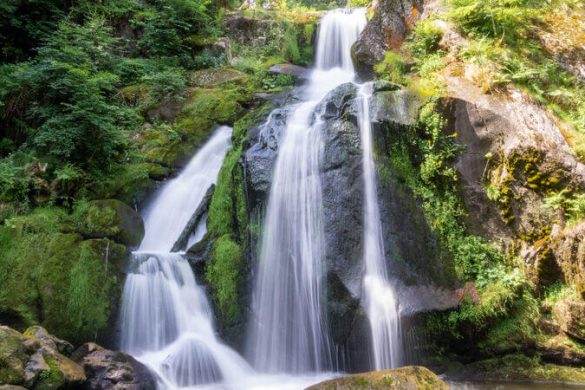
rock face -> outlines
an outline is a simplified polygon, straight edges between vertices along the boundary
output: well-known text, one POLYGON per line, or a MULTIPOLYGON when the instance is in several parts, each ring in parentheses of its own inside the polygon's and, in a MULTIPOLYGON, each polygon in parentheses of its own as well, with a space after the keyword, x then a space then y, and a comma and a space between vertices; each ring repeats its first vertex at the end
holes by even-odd
POLYGON ((585 302, 567 301, 560 301, 553 308, 553 314, 560 327, 560 330, 570 337, 577 339, 581 341, 585 341, 585 302))
MULTIPOLYGON (((322 129, 323 145, 321 165, 327 274, 327 307, 332 338, 338 350, 350 351, 342 357, 347 364, 344 369, 353 371, 367 369, 369 352, 367 343, 362 341, 369 339, 369 325, 362 309, 363 243, 363 199, 362 155, 357 117, 358 106, 356 85, 349 83, 340 86, 329 94, 320 104, 316 111, 322 113, 324 121, 322 129)), ((403 308, 408 312, 452 307, 458 303, 449 290, 452 286, 448 259, 440 251, 436 239, 430 231, 415 196, 390 173, 380 178, 378 189, 387 261, 400 295, 405 297, 419 296, 418 303, 403 308), (436 299, 438 293, 442 298, 436 299)), ((415 123, 421 103, 415 96, 388 83, 380 82, 375 85, 371 105, 375 146, 380 172, 387 172, 390 142, 415 123)), ((287 111, 276 110, 264 125, 252 133, 251 139, 257 141, 245 152, 245 161, 250 210, 261 216, 269 194, 272 172, 278 151, 278 144, 287 119, 287 111)), ((260 237, 254 237, 252 247, 260 237)))
POLYGON ((585 191, 585 166, 576 159, 556 122, 546 111, 530 102, 518 90, 511 98, 483 94, 478 88, 458 77, 447 77, 448 87, 451 98, 442 101, 445 116, 449 123, 446 130, 466 147, 454 165, 461 177, 462 198, 469 213, 467 224, 471 231, 507 246, 515 245, 513 241, 520 239, 520 253, 525 262, 527 275, 539 289, 559 279, 564 279, 582 286, 584 263, 583 225, 562 229, 564 222, 563 214, 544 206, 544 199, 550 194, 567 188, 577 193, 585 191), (494 191, 493 199, 487 198, 486 185, 494 191))
POLYGON ((83 369, 69 358, 59 352, 57 348, 61 348, 64 352, 70 350, 70 344, 51 336, 43 328, 36 326, 25 331, 24 335, 8 327, 0 326, 0 385, 21 385, 31 389, 44 389, 75 388, 83 384, 86 379, 83 369))
POLYGON ((156 379, 146 366, 136 360, 128 354, 121 352, 107 350, 94 343, 86 343, 73 353, 72 358, 84 369, 87 376, 87 380, 84 384, 83 389, 100 390, 104 389, 135 390, 152 390, 156 389, 156 379))
POLYGON ((446 390, 450 387, 445 383, 436 375, 426 368, 415 366, 408 366, 401 368, 392 370, 378 371, 351 375, 323 382, 312 386, 306 389, 307 390, 374 390, 446 390))
POLYGON ((566 229, 555 236, 551 239, 552 252, 562 271, 565 279, 569 283, 574 283, 582 298, 585 299, 585 221, 579 224, 566 229))
POLYGON ((372 78, 373 74, 373 66, 378 63, 384 58, 385 54, 388 49, 396 49, 400 47, 415 23, 423 12, 424 0, 380 0, 374 3, 374 16, 368 23, 361 35, 360 39, 355 43, 352 49, 352 54, 358 75, 363 79, 367 80, 372 78))
POLYGON ((130 246, 135 246, 139 245, 144 235, 144 224, 141 217, 138 213, 121 201, 113 199, 91 201, 88 207, 81 217, 83 224, 79 230, 84 236, 92 238, 111 238, 122 244, 130 246))

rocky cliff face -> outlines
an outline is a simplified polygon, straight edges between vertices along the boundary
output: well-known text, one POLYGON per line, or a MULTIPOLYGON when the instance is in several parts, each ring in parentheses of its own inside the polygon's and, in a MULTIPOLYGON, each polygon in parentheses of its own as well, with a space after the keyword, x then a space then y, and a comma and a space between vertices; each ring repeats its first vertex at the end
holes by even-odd
POLYGON ((457 135, 455 139, 465 146, 465 150, 459 157, 455 165, 462 179, 462 195, 469 213, 467 224, 472 231, 510 248, 520 246, 519 252, 524 260, 527 275, 539 289, 556 281, 579 282, 583 275, 579 245, 579 227, 565 228, 566 223, 563 212, 545 206, 544 201, 548 196, 566 189, 577 194, 585 191, 585 165, 578 160, 565 140, 559 124, 544 110, 523 97, 519 91, 513 97, 486 95, 481 93, 478 88, 459 78, 447 78, 450 97, 443 100, 444 113, 449 120, 448 131, 457 135), (493 189, 492 199, 488 198, 486 188, 493 189))
MULTIPOLYGON (((361 159, 360 131, 357 124, 357 87, 353 84, 344 84, 333 91, 322 101, 317 111, 323 112, 324 125, 322 131, 324 141, 322 154, 321 173, 324 205, 324 218, 327 273, 328 311, 333 341, 349 363, 346 369, 354 370, 367 369, 368 352, 367 348, 368 330, 367 320, 361 308, 363 265, 363 183, 361 159)), ((388 158, 393 138, 400 138, 400 133, 415 123, 422 102, 414 96, 385 83, 378 83, 371 101, 377 156, 380 172, 385 172, 380 179, 379 190, 387 262, 404 302, 411 302, 402 309, 409 313, 453 306, 457 303, 451 291, 454 281, 448 258, 441 250, 423 215, 417 200, 388 170, 388 158)), ((269 193, 271 176, 278 151, 278 144, 286 123, 287 111, 275 110, 264 125, 252 131, 253 144, 245 153, 248 192, 251 200, 251 210, 261 216, 269 193)))
POLYGON ((380 0, 373 3, 373 9, 374 15, 365 28, 360 38, 354 45, 352 51, 354 60, 359 76, 363 79, 371 79, 373 75, 373 66, 383 60, 387 50, 399 48, 407 37, 414 24, 419 18, 423 12, 426 1, 422 0, 380 0))

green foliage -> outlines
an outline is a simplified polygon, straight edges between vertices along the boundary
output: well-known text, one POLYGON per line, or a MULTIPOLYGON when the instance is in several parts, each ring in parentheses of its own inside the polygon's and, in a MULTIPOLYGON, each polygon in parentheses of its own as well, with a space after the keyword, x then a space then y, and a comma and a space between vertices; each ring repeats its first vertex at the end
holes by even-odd
POLYGON ((180 98, 180 95, 183 91, 186 85, 186 79, 184 71, 179 68, 169 68, 162 71, 151 74, 146 74, 139 80, 150 87, 150 98, 155 102, 170 98, 180 98))
POLYGON ((553 193, 544 200, 543 206, 546 208, 550 208, 556 210, 563 210, 566 217, 569 223, 576 223, 585 218, 585 193, 580 193, 572 194, 566 189, 561 190, 561 191, 553 193))
POLYGON ((477 0, 451 0, 451 5, 450 16, 457 24, 460 29, 466 34, 484 36, 492 38, 497 38, 507 42, 517 42, 526 37, 528 31, 527 27, 529 21, 535 18, 538 14, 538 7, 545 2, 542 0, 497 0, 488 2, 477 0))
POLYGON ((143 33, 138 41, 138 48, 147 54, 153 56, 170 56, 178 54, 184 56, 188 54, 189 48, 186 40, 195 30, 204 31, 208 26, 213 27, 208 11, 209 0, 152 0, 154 7, 135 14, 132 22, 135 27, 142 29, 143 33))
POLYGON ((418 130, 406 135, 405 139, 394 145, 390 157, 390 162, 393 169, 411 190, 422 200, 424 212, 429 224, 453 258, 458 275, 462 280, 475 280, 478 287, 483 288, 493 281, 499 279, 509 271, 505 265, 505 258, 496 246, 477 236, 469 235, 462 220, 465 216, 465 211, 458 196, 457 185, 458 178, 455 169, 450 165, 461 148, 451 138, 443 133, 445 121, 435 109, 435 103, 431 101, 422 108, 419 115, 418 130))
POLYGON ((541 104, 545 105, 562 119, 572 125, 567 130, 567 138, 579 157, 584 158, 585 154, 585 97, 585 84, 564 68, 535 37, 543 30, 543 26, 550 22, 545 16, 557 11, 559 6, 571 8, 570 1, 520 0, 500 0, 489 2, 483 2, 479 0, 450 0, 448 15, 460 31, 466 35, 469 41, 469 46, 463 49, 459 55, 464 61, 479 65, 487 82, 481 87, 486 91, 499 86, 512 83, 522 88, 541 104))
POLYGON ((406 82, 406 73, 407 67, 401 55, 393 51, 387 51, 384 60, 378 64, 376 64, 374 70, 378 74, 380 78, 394 83, 404 85, 406 82))
POLYGON ((553 304, 562 300, 579 300, 579 295, 576 289, 576 286, 572 284, 566 284, 562 282, 558 281, 554 283, 547 288, 544 293, 544 302, 549 304, 553 304))
POLYGON ((207 264, 205 276, 212 290, 212 296, 220 309, 219 314, 226 324, 235 324, 241 317, 239 299, 244 296, 241 280, 244 271, 245 263, 243 257, 247 248, 248 226, 248 216, 244 183, 243 169, 239 162, 243 150, 243 146, 248 136, 247 131, 254 125, 258 124, 259 120, 267 115, 270 109, 267 105, 251 111, 235 123, 232 138, 232 147, 228 152, 219 173, 215 190, 209 207, 207 223, 208 237, 214 241, 212 257, 212 261, 207 264))
POLYGON ((406 48, 413 56, 421 58, 432 54, 438 51, 439 47, 439 43, 443 35, 443 31, 432 19, 426 19, 416 24, 416 25, 406 44, 406 48))
POLYGON ((347 5, 349 7, 355 8, 358 7, 366 7, 370 4, 370 0, 348 0, 347 5))

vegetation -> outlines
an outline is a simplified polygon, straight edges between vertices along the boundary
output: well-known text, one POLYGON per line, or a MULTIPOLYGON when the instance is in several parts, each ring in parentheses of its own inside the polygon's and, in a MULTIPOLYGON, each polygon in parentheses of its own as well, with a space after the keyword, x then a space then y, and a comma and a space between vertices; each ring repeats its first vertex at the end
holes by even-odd
POLYGON ((250 112, 234 124, 232 147, 228 152, 221 168, 209 209, 207 225, 208 229, 208 239, 214 239, 210 262, 207 264, 205 276, 212 290, 212 295, 218 308, 218 314, 227 328, 233 326, 242 320, 243 298, 245 294, 242 277, 245 273, 247 266, 244 257, 248 248, 248 234, 249 224, 244 183, 244 176, 243 169, 239 162, 248 136, 248 130, 268 115, 271 108, 268 104, 250 112))
POLYGON ((0 279, 4 282, 0 295, 0 318, 3 322, 20 328, 39 323, 54 331, 58 336, 77 342, 93 340, 107 328, 111 313, 118 304, 117 295, 121 288, 121 274, 127 253, 125 247, 105 239, 85 240, 71 229, 76 223, 58 208, 36 209, 31 215, 11 218, 0 229, 0 244, 3 249, 0 255, 0 279))

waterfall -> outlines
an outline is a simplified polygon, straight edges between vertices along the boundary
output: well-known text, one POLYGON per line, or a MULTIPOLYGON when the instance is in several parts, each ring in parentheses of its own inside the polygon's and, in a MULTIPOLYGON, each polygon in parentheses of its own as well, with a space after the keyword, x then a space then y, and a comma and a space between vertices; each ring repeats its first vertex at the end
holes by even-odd
POLYGON ((263 233, 261 250, 253 299, 253 318, 251 327, 249 348, 252 362, 257 369, 269 372, 316 372, 331 368, 330 348, 323 301, 324 255, 324 241, 322 196, 319 166, 322 149, 320 113, 315 112, 318 104, 325 95, 337 86, 353 80, 354 72, 350 54, 351 46, 358 38, 366 23, 364 9, 352 10, 339 10, 328 12, 321 21, 317 45, 316 68, 312 73, 301 103, 295 107, 284 132, 274 170, 263 233))
POLYGON ((215 182, 225 154, 230 146, 231 128, 224 126, 219 128, 205 145, 194 156, 180 175, 163 186, 143 214, 145 222, 145 236, 138 251, 132 254, 129 272, 124 288, 121 312, 121 348, 147 365, 158 374, 160 387, 173 388, 186 387, 222 381, 235 382, 251 370, 247 363, 237 354, 218 340, 215 334, 210 306, 203 289, 196 282, 191 268, 181 253, 170 253, 171 248, 204 196, 207 189, 215 182))
POLYGON ((359 94, 358 124, 361 136, 361 144, 363 153, 362 162, 364 185, 364 248, 363 255, 365 267, 363 286, 366 312, 370 323, 373 358, 376 370, 398 367, 401 363, 401 353, 402 349, 399 323, 398 304, 392 287, 389 282, 385 263, 384 246, 377 194, 376 172, 372 148, 372 134, 369 105, 372 92, 372 84, 365 84, 360 87, 359 94))

